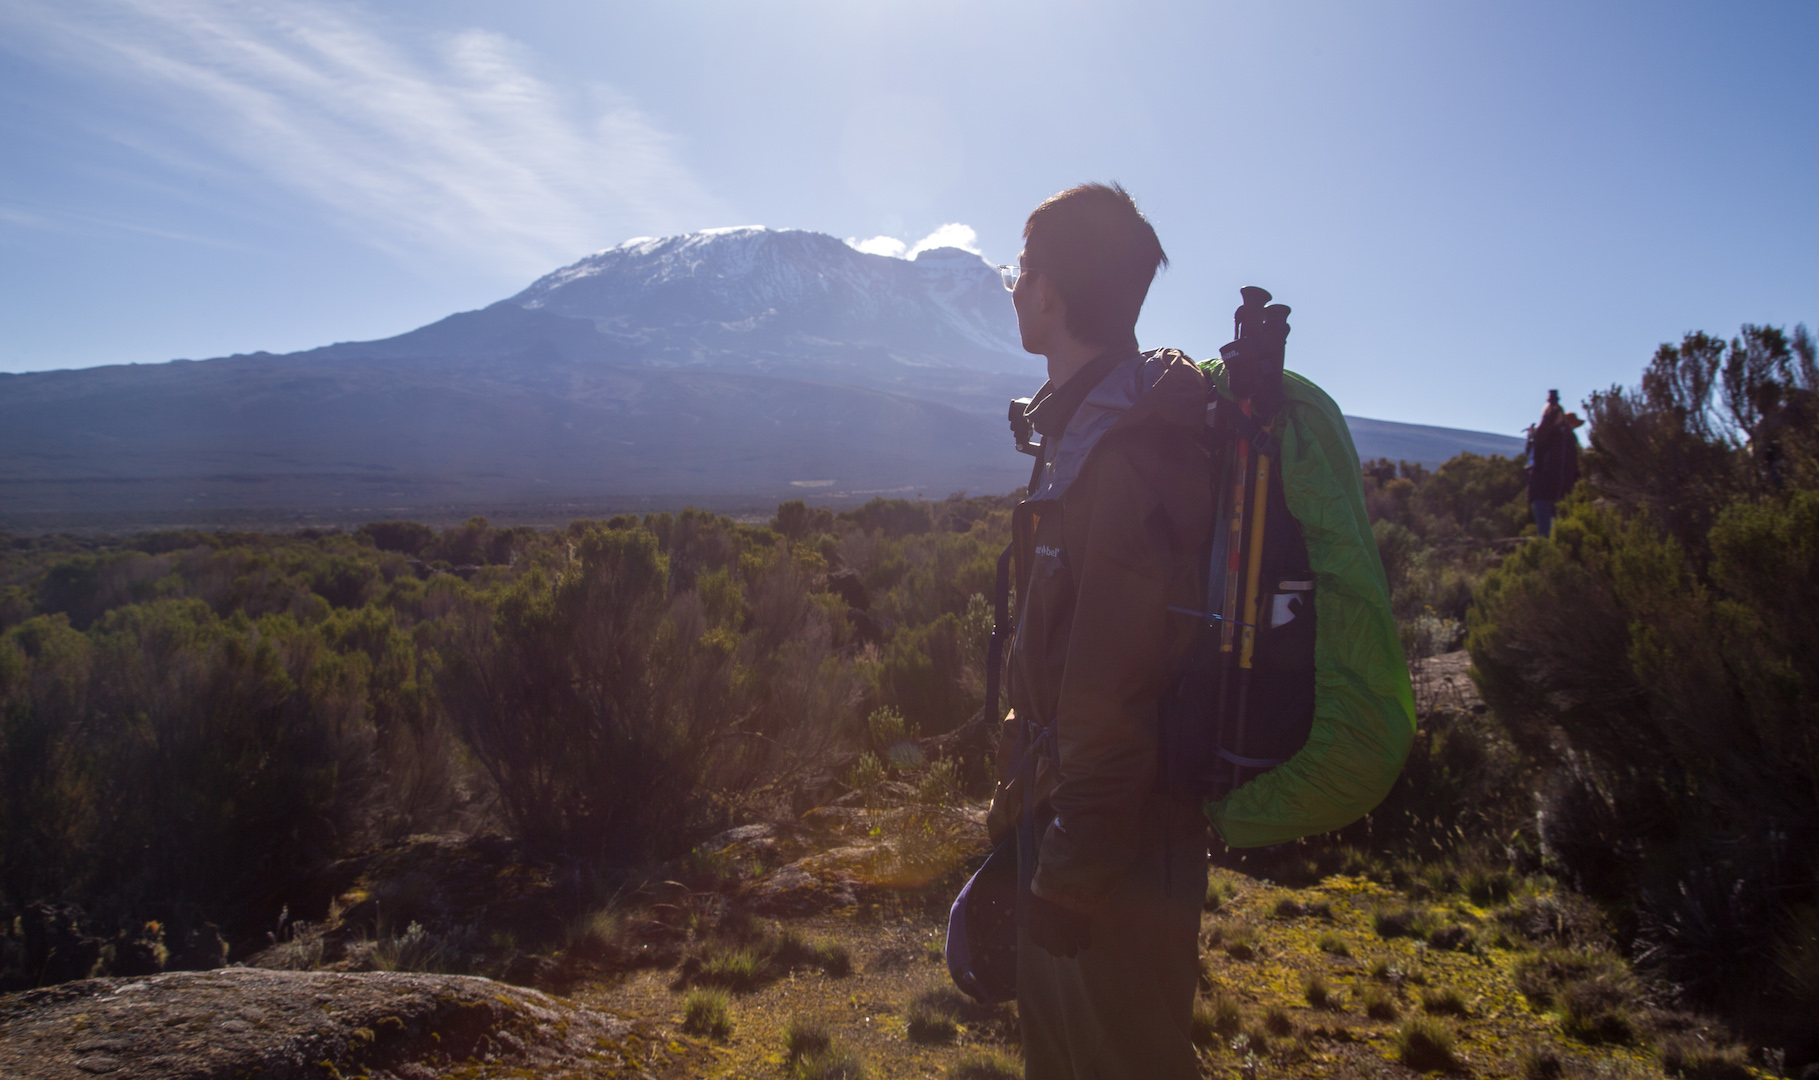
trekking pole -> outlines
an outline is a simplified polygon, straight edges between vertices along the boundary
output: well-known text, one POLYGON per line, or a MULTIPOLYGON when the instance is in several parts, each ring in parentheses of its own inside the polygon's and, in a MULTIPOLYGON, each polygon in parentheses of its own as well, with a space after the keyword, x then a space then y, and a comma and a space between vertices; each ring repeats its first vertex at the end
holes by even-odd
MULTIPOLYGON (((1260 595, 1262 555, 1266 532, 1271 454, 1277 413, 1283 401, 1281 377, 1289 307, 1271 304, 1271 294, 1257 286, 1241 289, 1242 304, 1234 314, 1235 340, 1220 350, 1229 374, 1229 384, 1244 421, 1238 426, 1247 437, 1238 438, 1234 456, 1234 493, 1227 565, 1226 620, 1222 634, 1222 653, 1232 653, 1233 627, 1229 612, 1241 606, 1243 614, 1236 666, 1237 698, 1232 722, 1231 788, 1241 784, 1248 715, 1250 680, 1253 666, 1260 595), (1256 478, 1250 489, 1249 529, 1245 529, 1245 481, 1251 449, 1256 451, 1256 478), (1238 593, 1239 565, 1246 567, 1241 602, 1238 593)), ((1230 678, 1221 680, 1219 716, 1225 717, 1230 678)))

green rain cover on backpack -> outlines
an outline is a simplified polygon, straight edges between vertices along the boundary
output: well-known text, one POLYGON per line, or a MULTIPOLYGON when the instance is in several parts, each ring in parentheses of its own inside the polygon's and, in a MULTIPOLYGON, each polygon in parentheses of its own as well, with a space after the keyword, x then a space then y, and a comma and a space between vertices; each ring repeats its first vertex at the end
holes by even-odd
MULTIPOLYGON (((1231 847, 1260 847, 1338 829, 1368 814, 1387 796, 1409 752, 1415 730, 1415 709, 1410 676, 1391 608, 1389 589, 1365 507, 1359 461, 1349 430, 1336 404, 1312 382, 1285 370, 1282 385, 1286 400, 1279 453, 1281 482, 1288 509, 1301 526, 1315 580, 1315 707, 1306 744, 1287 761, 1245 782, 1225 798, 1203 804, 1209 821, 1231 847)), ((1201 365, 1217 392, 1230 396, 1223 360, 1201 365)))

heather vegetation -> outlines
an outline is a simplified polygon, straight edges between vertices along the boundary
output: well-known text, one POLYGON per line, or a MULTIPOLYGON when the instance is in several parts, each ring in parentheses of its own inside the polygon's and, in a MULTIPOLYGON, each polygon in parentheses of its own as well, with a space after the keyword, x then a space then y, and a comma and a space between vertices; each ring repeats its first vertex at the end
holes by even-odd
MULTIPOLYGON (((645 972, 635 987, 701 1039, 759 1047, 799 1075, 854 1075, 887 1036, 954 1075, 998 1075, 1015 1040, 1014 1015, 974 1007, 940 984, 931 925, 979 847, 977 817, 991 774, 983 689, 992 582, 1014 499, 953 497, 939 502, 879 499, 845 512, 786 502, 762 525, 697 511, 576 522, 557 530, 378 522, 353 531, 6 538, 0 569, 0 989, 258 958, 268 966, 467 971, 565 989, 608 973, 645 972), (916 984, 874 1017, 783 1016, 821 981, 883 986, 893 977, 916 984), (770 918, 827 912, 810 933, 770 918)), ((1639 387, 1593 394, 1583 480, 1544 541, 1529 522, 1522 462, 1464 454, 1440 466, 1364 462, 1365 491, 1423 713, 1405 775, 1378 811, 1341 833, 1265 851, 1217 851, 1202 943, 1208 966, 1194 1028, 1213 1071, 1293 1075, 1335 1048, 1365 1043, 1413 1068, 1530 1076, 1586 1075, 1599 1053, 1682 1075, 1730 1075, 1819 1058, 1807 1019, 1819 1010, 1818 716, 1819 378, 1809 337, 1749 326, 1731 343, 1696 334, 1656 355, 1639 387)))
MULTIPOLYGON (((128 934, 156 921, 167 949, 199 933, 242 941, 279 920, 286 885, 335 856, 407 834, 498 829, 537 852, 622 868, 669 857, 805 776, 870 743, 865 719, 881 710, 908 718, 900 735, 935 735, 966 720, 982 701, 983 627, 973 595, 988 587, 1006 512, 1000 499, 877 502, 841 516, 786 503, 770 528, 697 512, 575 522, 564 530, 492 529, 481 518, 441 532, 410 522, 379 522, 351 534, 160 533, 107 542, 58 537, 10 541, 0 575, 0 908, 12 918, 43 902, 78 905, 92 925, 128 934)), ((98 956, 40 957, 9 937, 9 982, 86 974, 98 956)))

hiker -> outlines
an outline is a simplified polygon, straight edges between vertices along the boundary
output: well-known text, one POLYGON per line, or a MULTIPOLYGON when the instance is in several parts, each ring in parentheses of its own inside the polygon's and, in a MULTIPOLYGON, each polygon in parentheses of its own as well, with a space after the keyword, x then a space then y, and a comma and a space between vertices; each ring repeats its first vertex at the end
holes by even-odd
POLYGON ((1573 430, 1584 423, 1576 415, 1566 412, 1559 403, 1558 390, 1550 390, 1540 422, 1530 428, 1526 452, 1528 468, 1528 494, 1537 531, 1542 538, 1550 536, 1557 501, 1565 497, 1577 481, 1579 446, 1573 430))
POLYGON ((1016 568, 1018 615, 1009 664, 1010 713, 1001 733, 1001 779, 987 823, 996 840, 1019 828, 1019 857, 1035 864, 1016 952, 1016 994, 1028 1078, 1195 1078, 1199 1069, 1189 1030, 1198 973, 1198 932, 1206 885, 1207 823, 1196 800, 1161 793, 1158 782, 1158 702, 1193 641, 1194 622, 1168 610, 1199 605, 1200 561, 1214 518, 1206 454, 1195 435, 1206 426, 1207 381, 1178 351, 1139 352, 1134 327, 1155 271, 1168 262, 1154 231, 1122 187, 1087 183, 1052 196, 1029 214, 1018 264, 1004 269, 1025 350, 1047 357, 1048 379, 1023 414, 1043 439, 1029 494, 1013 521, 1013 548, 1027 553, 1016 568), (1026 733, 1035 731, 1031 827, 1020 828, 1026 799, 1017 759, 1026 733))

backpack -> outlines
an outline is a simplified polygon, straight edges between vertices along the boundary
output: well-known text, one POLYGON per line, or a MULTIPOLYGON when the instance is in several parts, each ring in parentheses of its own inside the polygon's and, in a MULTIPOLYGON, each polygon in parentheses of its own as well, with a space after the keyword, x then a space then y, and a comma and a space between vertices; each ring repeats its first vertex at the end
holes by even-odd
POLYGON ((1201 365, 1210 382, 1208 440, 1217 519, 1205 558, 1208 572, 1202 627, 1186 665, 1162 704, 1160 777, 1169 791, 1200 799, 1210 822, 1231 847, 1265 846, 1338 829, 1366 815, 1386 797, 1406 758, 1416 727, 1411 682, 1390 605, 1389 590, 1366 511, 1356 450, 1338 407, 1317 385, 1281 368, 1288 310, 1260 289, 1247 288, 1236 316, 1238 335, 1217 360, 1201 365))

